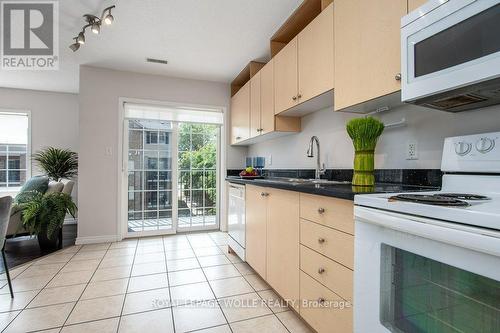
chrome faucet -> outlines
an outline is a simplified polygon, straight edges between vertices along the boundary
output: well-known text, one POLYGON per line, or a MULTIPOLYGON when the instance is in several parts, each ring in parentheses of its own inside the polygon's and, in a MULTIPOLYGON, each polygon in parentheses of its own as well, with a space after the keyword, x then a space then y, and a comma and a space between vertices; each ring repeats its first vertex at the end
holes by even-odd
POLYGON ((325 174, 326 169, 324 164, 325 163, 321 164, 320 159, 320 144, 319 140, 316 136, 312 136, 309 145, 307 152, 307 157, 312 158, 314 157, 314 151, 313 146, 314 142, 316 142, 317 150, 317 163, 315 173, 315 179, 320 179, 320 176, 325 174))

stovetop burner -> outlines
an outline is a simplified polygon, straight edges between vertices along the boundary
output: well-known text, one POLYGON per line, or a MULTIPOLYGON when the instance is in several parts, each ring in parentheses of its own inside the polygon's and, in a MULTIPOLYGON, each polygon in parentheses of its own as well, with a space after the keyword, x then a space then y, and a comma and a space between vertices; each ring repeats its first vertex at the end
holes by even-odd
POLYGON ((451 193, 442 193, 434 195, 444 197, 457 199, 462 200, 472 200, 470 201, 479 200, 489 200, 490 198, 485 196, 473 194, 452 193, 451 193))
POLYGON ((445 206, 462 207, 466 207, 470 205, 470 204, 462 200, 454 199, 456 198, 442 196, 438 195, 412 194, 398 194, 400 195, 393 196, 389 198, 389 201, 403 201, 417 203, 432 205, 445 206))

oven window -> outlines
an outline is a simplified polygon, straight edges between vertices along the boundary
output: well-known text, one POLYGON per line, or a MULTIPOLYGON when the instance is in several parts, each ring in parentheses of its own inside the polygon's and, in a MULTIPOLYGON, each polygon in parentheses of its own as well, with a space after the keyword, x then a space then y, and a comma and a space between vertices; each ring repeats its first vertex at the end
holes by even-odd
POLYGON ((393 332, 425 333, 423 332, 455 333, 496 333, 500 332, 500 282, 409 252, 383 244, 382 249, 381 290, 381 323, 393 332))
POLYGON ((415 73, 415 77, 419 77, 474 60, 500 51, 500 4, 488 9, 430 37, 414 45, 415 73))

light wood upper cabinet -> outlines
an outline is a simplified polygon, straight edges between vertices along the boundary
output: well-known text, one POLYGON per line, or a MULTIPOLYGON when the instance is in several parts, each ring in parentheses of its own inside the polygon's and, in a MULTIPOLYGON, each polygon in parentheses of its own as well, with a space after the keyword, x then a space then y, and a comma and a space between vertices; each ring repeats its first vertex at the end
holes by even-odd
POLYGON ((250 138, 255 137, 261 134, 261 72, 259 72, 250 79, 250 138))
POLYGON ((267 225, 267 281, 284 299, 295 300, 299 300, 299 194, 296 192, 272 189, 268 189, 269 194, 267 210, 268 214, 267 225))
POLYGON ((285 46, 274 58, 274 77, 275 83, 274 87, 275 95, 275 115, 294 106, 297 105, 298 81, 297 36, 285 46))
POLYGON ((265 196, 266 188, 248 185, 246 187, 246 261, 262 278, 266 279, 266 246, 267 212, 267 196, 265 196))
POLYGON ((250 137, 250 80, 233 96, 231 103, 231 145, 247 139, 250 137))
POLYGON ((334 0, 334 28, 335 50, 334 56, 335 68, 335 111, 371 100, 401 90, 400 81, 396 80, 396 75, 400 73, 400 20, 407 12, 408 0, 373 0, 369 1, 357 0, 334 0))
POLYGON ((261 99, 261 130, 260 134, 266 134, 275 131, 274 91, 274 59, 272 59, 260 70, 261 80, 261 91, 260 95, 261 99))
POLYGON ((321 12, 298 36, 298 99, 299 103, 310 99, 330 90, 334 87, 334 19, 333 4, 331 4, 321 12))
POLYGON ((428 1, 429 0, 408 0, 408 12, 410 12, 416 9, 428 1))

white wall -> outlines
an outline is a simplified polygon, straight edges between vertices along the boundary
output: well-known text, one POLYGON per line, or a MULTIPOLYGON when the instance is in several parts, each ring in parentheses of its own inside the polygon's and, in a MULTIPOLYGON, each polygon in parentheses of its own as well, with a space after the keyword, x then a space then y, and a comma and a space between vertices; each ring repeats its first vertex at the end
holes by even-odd
MULTIPOLYGON (((31 133, 32 153, 49 146, 65 148, 78 152, 78 96, 75 94, 16 89, 0 88, 0 109, 28 110, 31 111, 31 133)), ((36 167, 32 167, 32 175, 36 175, 42 173, 36 167)), ((76 187, 72 195, 76 198, 76 187)))
MULTIPOLYGON (((80 128, 79 217, 77 243, 115 240, 120 238, 118 215, 117 214, 120 201, 118 178, 121 173, 118 163, 121 153, 120 140, 121 134, 119 116, 119 99, 124 98, 219 106, 229 109, 230 91, 228 84, 165 77, 82 66, 80 70, 80 92, 79 97, 80 111, 79 124, 80 128), (111 151, 111 155, 104 154, 108 147, 111 151)), ((246 149, 227 147, 227 168, 236 168, 243 163, 246 149)))
MULTIPOLYGON (((479 110, 457 113, 449 113, 408 105, 377 116, 386 123, 392 123, 400 121, 404 116, 409 124, 402 128, 387 129, 383 134, 376 149, 376 168, 382 169, 403 168, 413 168, 417 169, 432 168, 440 168, 443 141, 445 137, 495 131, 500 131, 500 106, 496 106, 479 110), (408 141, 417 141, 418 147, 419 159, 414 161, 406 160, 406 149, 408 141)), ((314 135, 318 136, 321 142, 322 158, 328 168, 352 168, 353 150, 352 143, 345 130, 345 125, 348 120, 358 115, 334 112, 330 108, 310 114, 302 119, 302 132, 253 145, 249 147, 248 156, 264 156, 267 162, 272 154, 272 165, 265 166, 272 169, 287 168, 314 168, 316 159, 306 158, 306 152, 310 137, 314 135)))

